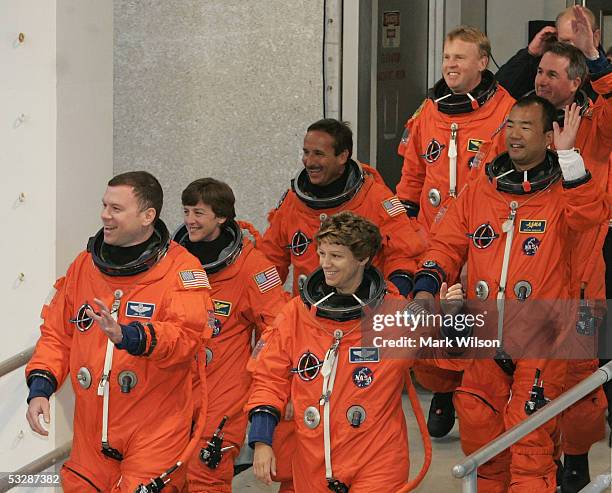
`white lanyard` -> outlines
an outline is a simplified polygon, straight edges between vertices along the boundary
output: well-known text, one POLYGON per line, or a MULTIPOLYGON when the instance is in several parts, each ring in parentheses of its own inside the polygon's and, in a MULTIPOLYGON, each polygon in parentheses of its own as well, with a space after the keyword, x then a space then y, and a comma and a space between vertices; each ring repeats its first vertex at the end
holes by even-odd
POLYGON ((457 177, 457 142, 456 144, 458 125, 455 123, 451 123, 451 133, 448 153, 449 161, 449 197, 456 197, 457 177))
POLYGON ((501 345, 502 341, 505 301, 505 294, 510 256, 514 233, 514 224, 516 216, 516 211, 518 207, 518 203, 515 201, 510 202, 510 214, 507 220, 502 224, 502 230, 506 235, 506 239, 503 260, 499 286, 499 290, 497 294, 498 318, 498 339, 501 345))
POLYGON ((324 406, 323 413, 324 443, 325 459, 326 477, 328 481, 333 480, 331 457, 330 415, 330 399, 335 380, 338 362, 338 350, 341 338, 343 337, 343 332, 337 329, 334 333, 335 341, 326 353, 321 372, 323 379, 322 393, 319 404, 324 406))
MULTIPOLYGON (((108 448, 108 421, 109 399, 109 382, 112 365, 114 346, 114 344, 109 338, 107 343, 103 374, 97 390, 98 395, 103 397, 102 435, 102 444, 103 448, 108 448)), ((120 289, 114 292, 114 300, 111 309, 111 315, 116 322, 123 293, 120 289)))

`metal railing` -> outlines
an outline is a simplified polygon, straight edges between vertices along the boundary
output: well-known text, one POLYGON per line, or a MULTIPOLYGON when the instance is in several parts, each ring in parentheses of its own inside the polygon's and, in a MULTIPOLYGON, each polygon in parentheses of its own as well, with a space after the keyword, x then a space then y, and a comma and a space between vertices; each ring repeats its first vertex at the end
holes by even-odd
MULTIPOLYGON (((477 468, 491 459, 563 411, 607 381, 612 380, 612 361, 600 368, 590 376, 543 407, 524 421, 511 428, 487 445, 481 448, 467 457, 463 461, 452 468, 452 474, 457 478, 462 480, 462 493, 477 493, 477 468)), ((601 490, 590 490, 595 493, 601 490)))
MULTIPOLYGON (((32 475, 40 473, 58 463, 63 461, 68 458, 71 450, 72 442, 70 441, 33 461, 14 472, 0 477, 0 493, 3 493, 15 487, 21 485, 14 484, 9 479, 11 475, 32 475)), ((33 346, 1 362, 0 363, 0 378, 7 374, 24 366, 30 359, 34 351, 34 346, 33 346)))
MULTIPOLYGON (((71 450, 72 442, 70 441, 35 460, 11 474, 12 475, 30 475, 37 474, 66 459, 69 455, 71 450)), ((19 485, 12 484, 9 479, 10 474, 0 477, 0 493, 3 493, 19 485)))
POLYGON ((580 493, 602 493, 606 489, 612 485, 612 478, 611 474, 603 474, 598 476, 595 480, 590 483, 581 490, 580 489, 580 493))
POLYGON ((31 347, 0 363, 0 377, 1 377, 25 365, 30 359, 34 351, 34 346, 31 347))

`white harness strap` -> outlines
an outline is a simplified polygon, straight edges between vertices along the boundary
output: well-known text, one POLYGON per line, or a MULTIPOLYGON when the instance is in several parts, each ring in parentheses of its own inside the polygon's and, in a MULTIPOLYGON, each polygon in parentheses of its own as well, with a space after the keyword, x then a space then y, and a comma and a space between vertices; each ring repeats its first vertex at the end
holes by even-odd
POLYGON ((516 212, 518 205, 516 201, 512 201, 510 204, 510 214, 508 219, 502 224, 502 230, 506 235, 506 240, 498 293, 497 294, 498 320, 498 339, 501 345, 502 342, 505 301, 505 294, 510 256, 514 233, 514 224, 516 216, 516 212))
POLYGON ((445 99, 452 96, 454 94, 451 92, 447 94, 446 95, 439 98, 433 101, 436 103, 445 99))
POLYGON ((315 307, 322 303, 322 302, 326 300, 335 294, 333 291, 329 293, 329 294, 322 298, 312 305, 315 306, 315 307))
POLYGON ((325 457, 326 478, 329 482, 333 479, 331 459, 330 413, 330 399, 335 380, 338 362, 338 350, 341 338, 343 337, 342 331, 338 330, 334 332, 335 341, 326 353, 321 372, 323 379, 322 393, 319 404, 323 406, 324 449, 325 457))
POLYGON ((449 159, 449 197, 456 197, 457 179, 457 142, 456 144, 458 125, 455 123, 451 123, 451 134, 448 153, 449 159))
MULTIPOLYGON (((103 448, 108 447, 108 421, 109 399, 109 382, 112 365, 114 344, 109 338, 107 343, 103 374, 98 387, 97 392, 98 395, 103 397, 102 435, 102 444, 103 448)), ((111 315, 116 322, 123 293, 120 289, 114 292, 114 300, 111 309, 111 315)))

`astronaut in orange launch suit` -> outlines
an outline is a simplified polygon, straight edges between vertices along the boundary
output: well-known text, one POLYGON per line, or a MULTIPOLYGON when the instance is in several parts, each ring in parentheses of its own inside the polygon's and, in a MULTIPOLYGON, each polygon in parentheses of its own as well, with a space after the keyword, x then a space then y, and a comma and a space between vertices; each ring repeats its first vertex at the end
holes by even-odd
POLYGON ((208 389, 208 407, 198 411, 206 413, 206 425, 194 457, 190 462, 188 473, 189 492, 231 492, 235 458, 239 453, 245 437, 247 417, 243 409, 250 388, 251 376, 246 368, 251 352, 254 333, 260 334, 266 326, 272 325, 273 320, 290 297, 284 291, 276 268, 253 244, 261 238, 251 224, 235 220, 235 198, 232 190, 227 184, 211 178, 203 178, 190 183, 182 193, 184 224, 174 235, 174 239, 199 259, 211 282, 211 295, 214 307, 214 328, 212 337, 206 344, 206 382, 208 389), (225 416, 226 418, 217 440, 212 437, 225 416), (255 238, 253 242, 247 237, 248 232, 255 238))
POLYGON ((273 433, 289 397, 293 400, 296 431, 296 452, 292 455, 293 483, 296 493, 351 492, 359 493, 411 491, 422 478, 430 460, 430 443, 426 440, 427 461, 421 473, 407 485, 408 459, 406 426, 401 403, 402 389, 407 385, 422 433, 428 438, 424 417, 407 374, 412 361, 405 358, 384 358, 375 347, 361 347, 364 310, 377 307, 386 298, 403 299, 396 294, 388 293, 381 273, 369 265, 381 243, 380 233, 372 223, 348 211, 344 211, 325 219, 315 237, 321 268, 314 271, 302 285, 301 294, 284 307, 274 324, 257 346, 255 353, 253 384, 246 408, 252 421, 248 442, 255 447, 254 474, 269 484, 276 468, 276 459, 271 446, 273 433))
MULTIPOLYGON (((56 292, 51 302, 43 307, 41 335, 25 373, 30 390, 27 417, 34 432, 48 434, 39 421, 40 414, 49 423, 49 398, 63 383, 69 373, 75 396, 74 433, 71 455, 61 470, 63 490, 68 493, 103 491, 132 493, 139 487, 175 467, 188 443, 193 409, 191 366, 195 354, 211 331, 207 326, 207 309, 212 309, 207 278, 198 261, 182 247, 171 241, 166 226, 158 217, 163 201, 162 189, 156 179, 146 172, 128 172, 111 179, 103 199, 102 221, 104 226, 89 242, 87 250, 79 255, 55 285, 56 292)), ((168 475, 167 491, 181 491, 186 473, 184 466, 168 475)))
MULTIPOLYGON (((556 122, 556 110, 549 102, 534 95, 519 100, 510 112, 506 132, 507 151, 487 165, 486 172, 468 185, 449 209, 432 241, 416 281, 416 298, 430 298, 446 278, 454 279, 464 263, 468 265, 467 298, 483 300, 497 296, 497 301, 566 300, 571 296, 570 252, 574 236, 607 219, 609 213, 605 198, 573 147, 580 120, 578 108, 574 105, 567 111, 563 131, 556 122), (553 124, 555 145, 558 155, 546 149, 553 141, 553 124)), ((567 361, 543 357, 542 359, 444 360, 440 362, 446 368, 464 370, 463 380, 454 397, 460 425, 460 436, 464 453, 469 454, 526 418, 525 404, 529 397, 536 368, 541 369, 541 378, 546 381, 546 397, 553 398, 560 394, 565 384, 567 361)), ((556 487, 554 455, 558 436, 558 419, 553 419, 490 461, 479 468, 478 489, 486 493, 517 492, 525 493, 554 492, 556 487)))

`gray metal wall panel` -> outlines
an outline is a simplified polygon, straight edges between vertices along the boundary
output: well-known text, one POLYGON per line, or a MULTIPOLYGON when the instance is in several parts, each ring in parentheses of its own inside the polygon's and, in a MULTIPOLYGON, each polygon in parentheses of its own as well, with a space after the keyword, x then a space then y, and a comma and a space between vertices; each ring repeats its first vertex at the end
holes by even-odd
POLYGON ((371 45, 372 29, 371 0, 359 0, 359 60, 358 75, 359 79, 358 84, 358 121, 359 135, 357 140, 358 144, 356 155, 358 159, 364 162, 368 162, 370 154, 370 123, 371 101, 372 94, 370 77, 372 60, 371 45))
POLYGON ((397 147, 403 132, 405 122, 418 107, 426 95, 427 88, 428 36, 428 2, 424 0, 408 3, 402 0, 379 0, 377 25, 378 39, 378 52, 375 60, 377 75, 377 149, 375 165, 392 190, 399 181, 401 175, 402 159, 397 153, 397 147), (400 26, 398 47, 394 47, 392 41, 385 39, 383 20, 385 12, 399 12, 400 26))

